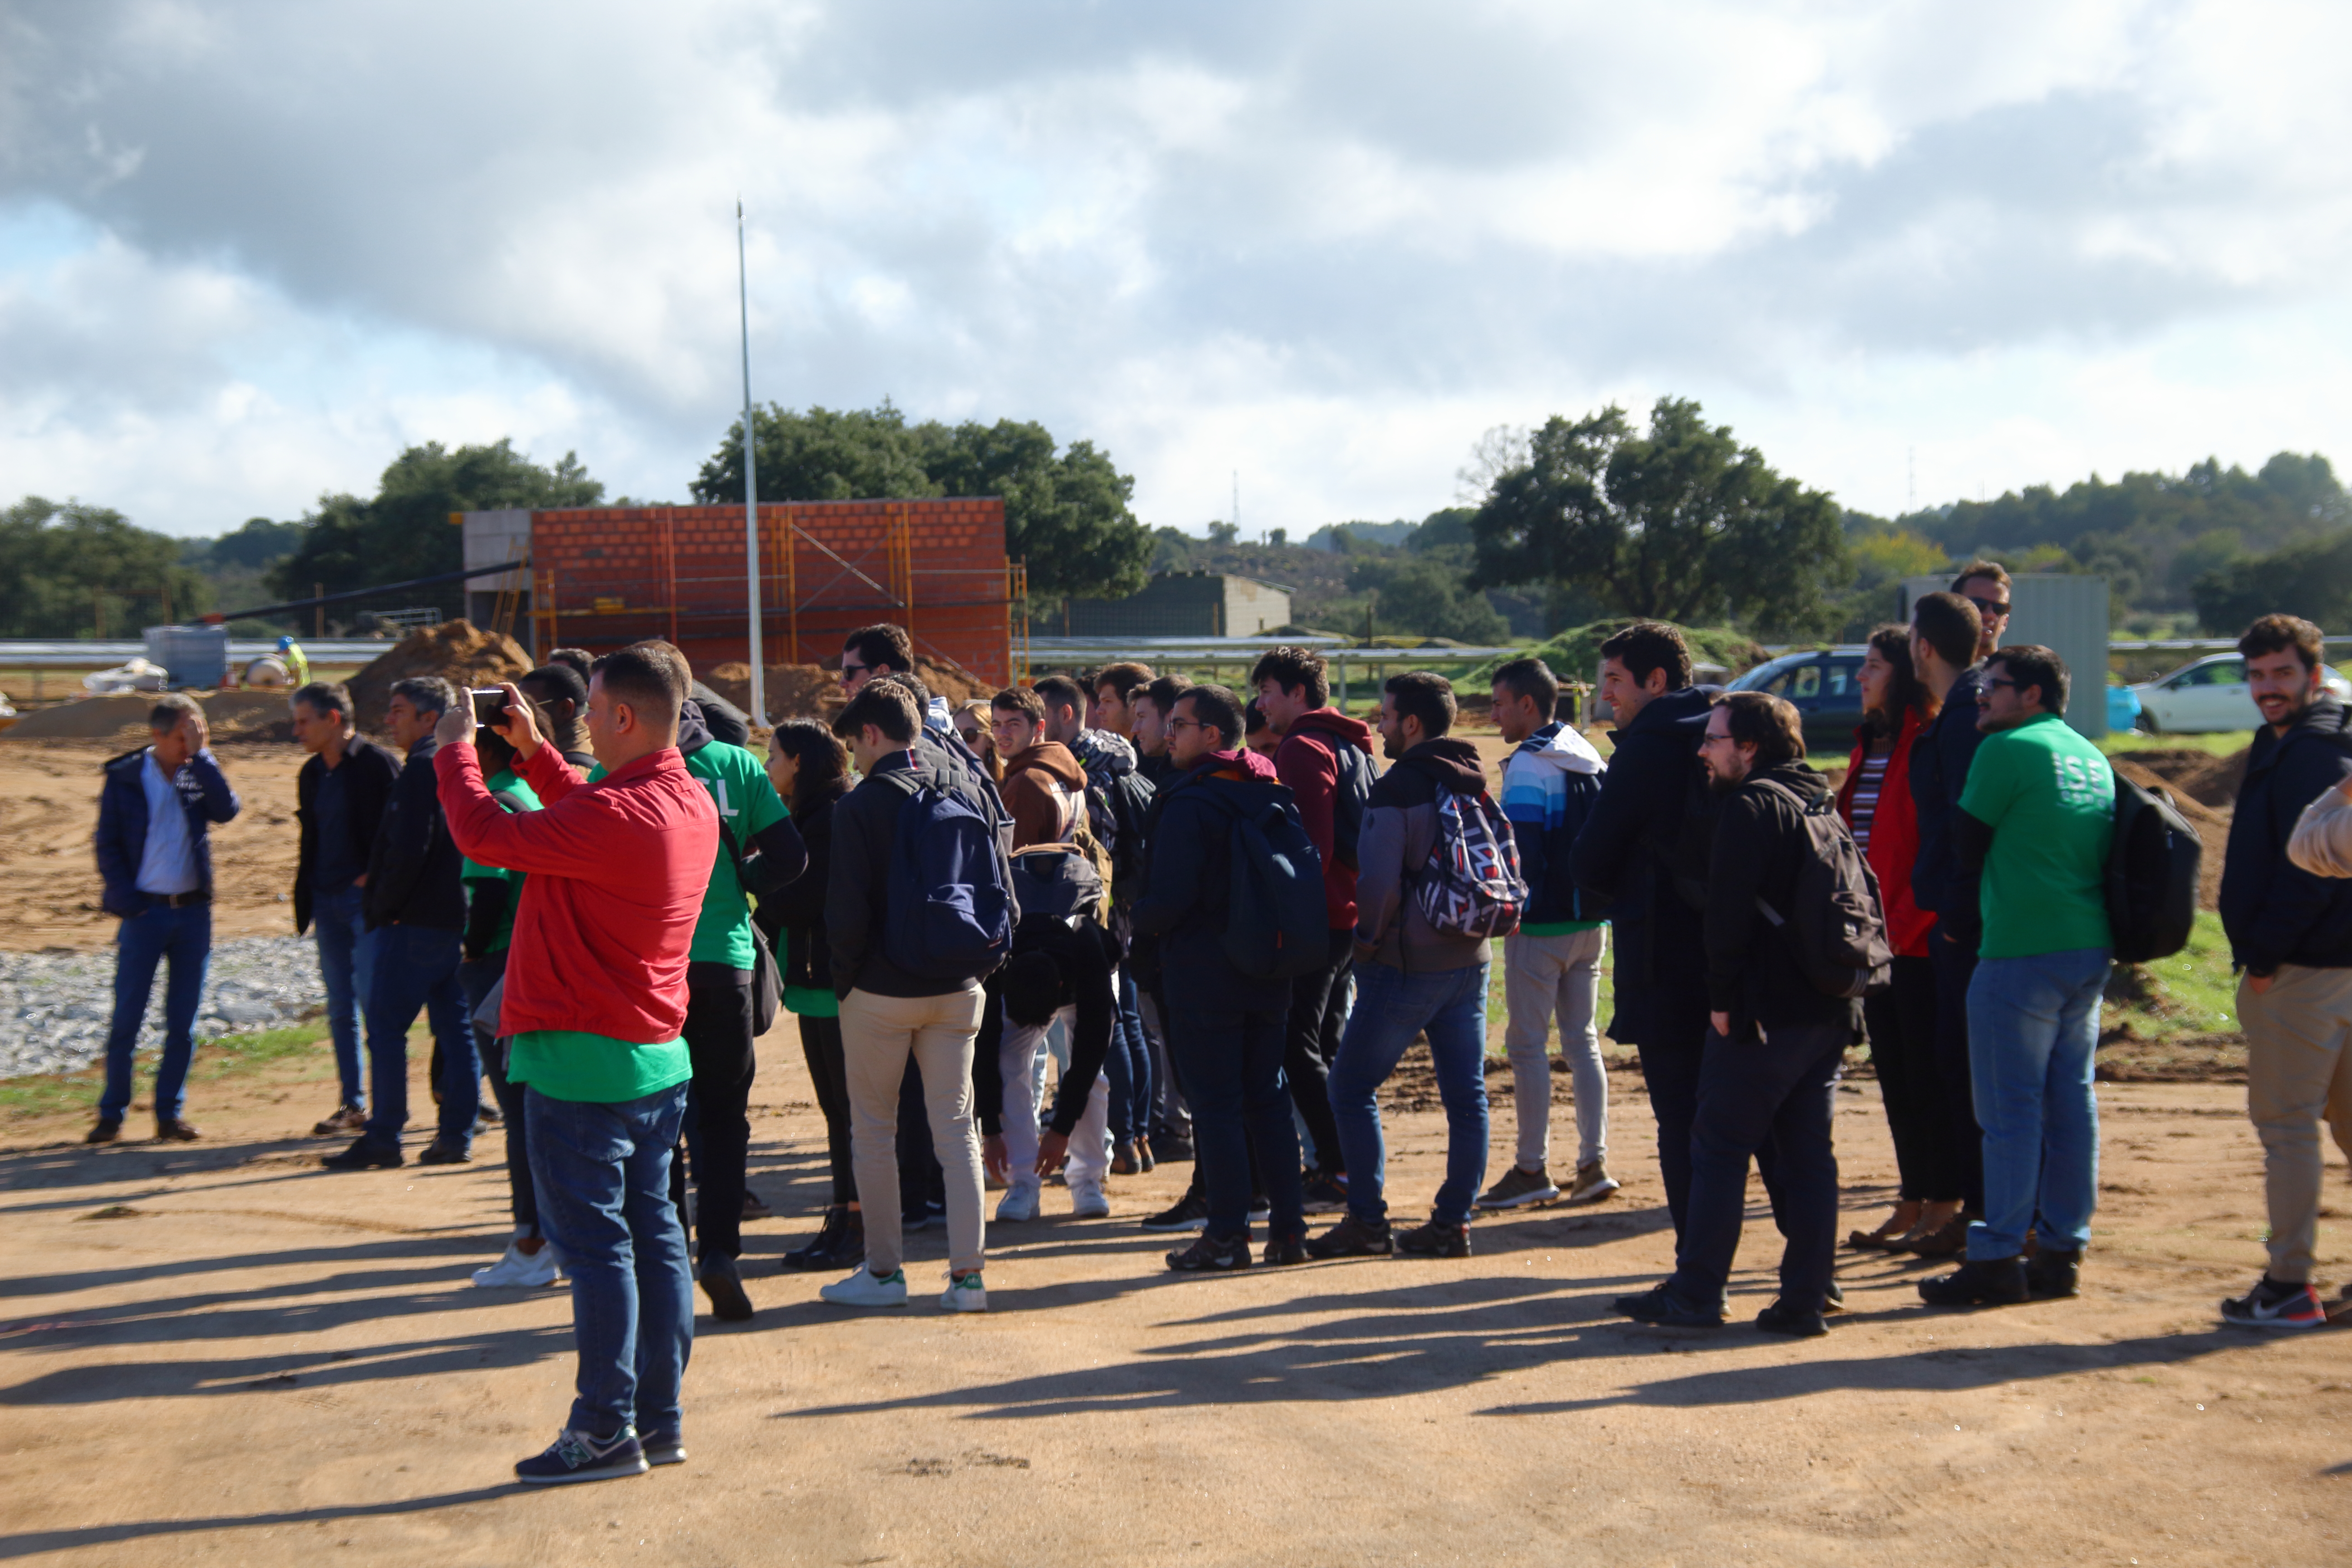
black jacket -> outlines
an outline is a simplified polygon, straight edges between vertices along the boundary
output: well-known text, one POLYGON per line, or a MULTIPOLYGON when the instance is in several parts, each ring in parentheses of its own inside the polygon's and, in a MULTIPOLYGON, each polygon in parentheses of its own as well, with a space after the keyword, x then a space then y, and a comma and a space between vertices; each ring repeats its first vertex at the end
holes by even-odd
POLYGON ((1612 1038, 1632 1043, 1666 1044, 1674 1026, 1661 1015, 1675 995, 1689 994, 1689 966, 1702 941, 1703 914, 1675 890, 1670 858, 1683 837, 1713 691, 1689 687, 1654 698, 1615 738, 1610 765, 1569 857, 1575 883, 1609 906, 1616 931, 1615 994, 1618 1015, 1608 1029, 1612 1038))
POLYGON ((1958 845, 1954 821, 1972 759, 1985 736, 1977 727, 1983 670, 1978 666, 1961 673, 1948 692, 1936 719, 1918 731, 1909 758, 1909 780, 1917 820, 1918 846, 1911 874, 1914 900, 1919 908, 1945 916, 1948 923, 1961 928, 1965 946, 1974 947, 1978 914, 1977 879, 1966 873, 1958 845))
POLYGON ((834 979, 824 922, 832 857, 834 812, 847 792, 845 787, 793 805, 792 818, 806 854, 806 870, 779 886, 760 875, 761 862, 753 862, 758 904, 754 918, 778 953, 785 984, 811 989, 833 987, 834 979))
MULTIPOLYGON (((1117 1010, 1111 977, 1118 957, 1116 944, 1098 924, 1086 920, 1075 926, 1054 916, 1035 915, 1021 920, 1008 957, 1043 951, 1054 956, 1064 980, 1058 1005, 1075 1006, 1069 1066, 1061 1078, 1049 1121, 1052 1131, 1066 1138, 1086 1111, 1087 1099, 1105 1061, 1117 1010)), ((974 1049, 972 1079, 982 1131, 992 1135, 1000 1132, 1003 1094, 1001 1047, 1004 1025, 1001 994, 1005 970, 1002 967, 984 983, 986 995, 974 1049)))
POLYGON ((460 884, 461 857, 450 834, 439 803, 434 759, 438 743, 429 736, 411 750, 389 795, 369 858, 363 905, 370 930, 394 923, 460 931, 466 924, 466 906, 460 884))
POLYGON ((2220 912, 2236 962, 2256 976, 2273 973, 2282 963, 2315 967, 2352 967, 2352 880, 2323 879, 2296 868, 2285 858, 2286 843, 2304 807, 2352 770, 2352 710, 2323 691, 2282 739, 2265 724, 2255 732, 2230 830, 2219 900, 2220 912))
POLYGON ((1213 792, 1234 792, 1234 803, 1251 810, 1276 801, 1296 815, 1289 788, 1250 773, 1243 766, 1211 757, 1171 778, 1154 798, 1144 889, 1131 914, 1137 936, 1156 938, 1161 994, 1178 1007, 1189 1002, 1226 1012, 1287 1011, 1292 983, 1247 977, 1226 956, 1223 939, 1229 911, 1232 878, 1229 847, 1232 817, 1213 792))
MULTIPOLYGON (((388 749, 357 734, 349 741, 338 770, 351 769, 344 778, 353 863, 368 865, 386 804, 402 771, 402 763, 388 749)), ((315 755, 308 758, 298 773, 298 871, 291 896, 298 935, 307 931, 312 917, 313 873, 318 856, 316 796, 329 771, 321 759, 315 755)))
POLYGON ((1809 807, 1826 800, 1830 793, 1822 775, 1799 760, 1756 772, 1723 798, 1714 824, 1704 926, 1706 984, 1709 1010, 1730 1014, 1730 1039, 1752 1039, 1755 1027, 1778 1029, 1836 1026, 1853 1026, 1858 1003, 1823 994, 1804 977, 1784 931, 1774 928, 1758 906, 1759 898, 1788 920, 1791 912, 1799 868, 1811 851, 1799 802, 1809 807))

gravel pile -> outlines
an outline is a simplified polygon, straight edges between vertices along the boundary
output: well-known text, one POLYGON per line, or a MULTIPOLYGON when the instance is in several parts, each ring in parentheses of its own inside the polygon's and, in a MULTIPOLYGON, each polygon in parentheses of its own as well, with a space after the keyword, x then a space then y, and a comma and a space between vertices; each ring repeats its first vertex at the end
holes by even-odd
MULTIPOLYGON (((91 952, 0 953, 0 1078, 71 1070, 102 1058, 112 1006, 115 954, 111 949, 91 952)), ((195 1029, 198 1040, 286 1026, 324 1009, 325 999, 313 942, 308 937, 239 938, 215 944, 195 1029)), ((161 1045, 167 967, 159 965, 140 1040, 142 1051, 161 1045)))

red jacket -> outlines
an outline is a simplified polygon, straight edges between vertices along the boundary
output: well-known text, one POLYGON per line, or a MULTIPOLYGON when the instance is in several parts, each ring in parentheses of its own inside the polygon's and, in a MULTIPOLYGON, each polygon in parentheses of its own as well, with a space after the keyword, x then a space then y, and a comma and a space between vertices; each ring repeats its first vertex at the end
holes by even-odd
POLYGON ((442 810, 460 852, 481 864, 528 873, 516 911, 500 1016, 500 1034, 539 1030, 584 1031, 639 1045, 678 1038, 687 1012, 688 952, 719 846, 717 809, 673 746, 633 761, 592 786, 550 745, 542 745, 520 772, 544 805, 541 811, 509 815, 484 785, 474 747, 444 746, 434 760, 442 810))
POLYGON ((1322 858, 1329 930, 1352 931, 1359 921, 1356 897, 1357 871, 1335 857, 1335 795, 1339 773, 1335 747, 1351 744, 1370 755, 1370 726, 1330 707, 1311 710, 1293 721, 1274 755, 1274 768, 1280 781, 1293 791, 1300 821, 1322 858))
MULTIPOLYGON (((1897 956, 1926 957, 1928 953, 1927 939, 1937 916, 1917 907, 1912 890, 1912 868, 1919 849, 1918 822, 1908 780, 1909 752, 1923 721, 1918 708, 1907 708, 1903 725, 1889 755, 1872 823, 1866 860, 1879 879, 1890 944, 1897 956)), ((1853 799, 1871 738, 1867 726, 1857 731, 1857 743, 1836 798, 1837 811, 1851 828, 1853 799)))

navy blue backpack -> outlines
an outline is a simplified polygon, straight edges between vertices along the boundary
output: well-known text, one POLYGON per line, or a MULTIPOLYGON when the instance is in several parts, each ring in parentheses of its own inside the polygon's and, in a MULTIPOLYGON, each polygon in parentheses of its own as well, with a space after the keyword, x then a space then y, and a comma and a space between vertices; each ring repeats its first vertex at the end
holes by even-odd
POLYGON ((882 773, 909 792, 899 812, 891 852, 884 950, 890 963, 911 974, 957 983, 984 979, 1010 952, 1014 916, 994 825, 959 796, 909 773, 882 773))
POLYGON ((1231 876, 1227 921, 1222 942, 1225 955, 1244 975, 1260 979, 1293 979, 1316 971, 1328 962, 1328 927, 1321 859, 1284 792, 1286 797, 1247 812, 1227 805, 1232 823, 1229 838, 1231 876))

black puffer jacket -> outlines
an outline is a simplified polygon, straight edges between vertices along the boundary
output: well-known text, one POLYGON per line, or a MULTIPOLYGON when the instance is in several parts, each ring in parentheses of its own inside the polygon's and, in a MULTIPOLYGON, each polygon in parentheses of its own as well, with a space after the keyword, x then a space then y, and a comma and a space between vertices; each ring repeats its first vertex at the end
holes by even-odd
POLYGON ((832 990, 834 984, 824 921, 832 855, 833 812, 849 787, 845 778, 826 793, 793 804, 791 819, 806 851, 806 870, 778 887, 761 877, 759 862, 753 862, 758 904, 754 919, 779 955, 785 985, 811 990, 832 990))
POLYGON ((2286 859, 2285 846, 2305 806, 2352 771, 2352 713, 2334 696, 2322 693, 2282 738, 2265 725, 2256 731, 2231 826, 2218 906, 2235 961, 2255 975, 2271 974, 2283 963, 2316 967, 2352 967, 2352 880, 2322 879, 2295 868, 2286 859))
POLYGON ((1826 801, 1830 794, 1823 777, 1799 760, 1756 772, 1723 798, 1715 817, 1704 924, 1706 989, 1710 1011, 1729 1013, 1731 1040, 1752 1039, 1758 1025, 1766 1030, 1856 1024, 1859 1003, 1822 994, 1801 973, 1784 931, 1775 929, 1759 908, 1759 899, 1789 919, 1799 869, 1811 850, 1800 814, 1826 801))

